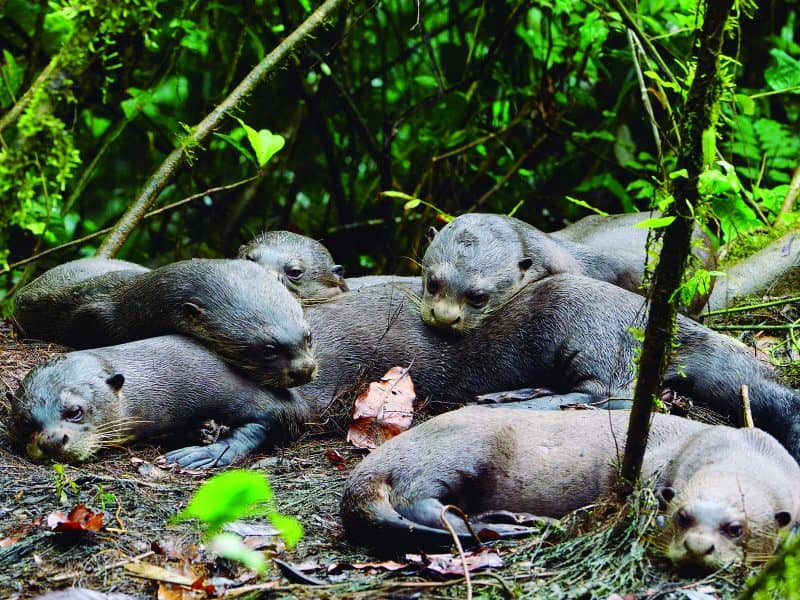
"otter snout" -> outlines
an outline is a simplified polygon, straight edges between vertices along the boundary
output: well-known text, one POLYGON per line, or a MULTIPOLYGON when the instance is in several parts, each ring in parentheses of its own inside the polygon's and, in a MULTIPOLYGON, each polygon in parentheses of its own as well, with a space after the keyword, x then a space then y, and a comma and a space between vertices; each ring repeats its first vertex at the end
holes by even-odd
POLYGON ((300 356, 291 360, 285 371, 285 376, 287 383, 287 387, 293 387, 305 384, 313 380, 317 372, 317 364, 313 354, 309 353, 300 356))
POLYGON ((686 535, 683 544, 690 560, 697 561, 701 561, 704 557, 712 555, 715 550, 715 545, 713 537, 705 533, 699 532, 694 532, 686 535))
POLYGON ((33 460, 41 460, 50 456, 58 456, 62 454, 70 441, 70 434, 64 429, 60 428, 56 428, 48 431, 42 431, 32 434, 26 446, 26 454, 33 460))
POLYGON ((442 301, 431 303, 430 314, 430 324, 443 329, 459 329, 463 323, 463 310, 456 302, 442 301))

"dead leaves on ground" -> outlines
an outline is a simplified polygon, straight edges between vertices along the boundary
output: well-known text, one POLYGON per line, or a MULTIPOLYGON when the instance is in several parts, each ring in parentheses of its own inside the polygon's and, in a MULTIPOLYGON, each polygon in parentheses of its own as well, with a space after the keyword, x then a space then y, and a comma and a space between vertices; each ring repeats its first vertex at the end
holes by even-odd
POLYGON ((379 382, 370 383, 368 390, 358 396, 354 405, 353 420, 348 431, 347 438, 355 447, 373 449, 385 441, 408 429, 413 417, 413 404, 416 397, 413 384, 406 368, 395 366, 388 370, 379 382))
POLYGON ((49 529, 56 532, 98 532, 103 526, 104 513, 101 512, 95 513, 82 504, 74 506, 67 514, 61 511, 54 511, 47 516, 46 524, 49 529))

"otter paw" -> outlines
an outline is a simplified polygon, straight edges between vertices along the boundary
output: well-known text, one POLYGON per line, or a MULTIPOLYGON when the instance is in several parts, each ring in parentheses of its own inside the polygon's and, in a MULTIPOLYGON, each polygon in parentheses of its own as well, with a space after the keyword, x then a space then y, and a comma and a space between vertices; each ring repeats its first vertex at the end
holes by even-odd
POLYGON ((166 463, 169 464, 176 463, 182 467, 189 469, 223 467, 231 464, 236 458, 229 445, 224 442, 217 442, 213 444, 202 446, 192 446, 179 449, 170 452, 165 455, 166 463))

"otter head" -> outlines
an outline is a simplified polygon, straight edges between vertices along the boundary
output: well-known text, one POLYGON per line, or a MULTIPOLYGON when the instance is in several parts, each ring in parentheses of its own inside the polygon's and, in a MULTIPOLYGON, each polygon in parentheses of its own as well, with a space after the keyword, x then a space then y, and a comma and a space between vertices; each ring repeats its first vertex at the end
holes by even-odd
POLYGON ((13 396, 9 394, 12 408, 12 431, 19 444, 23 446, 28 457, 36 461, 52 459, 74 463, 86 461, 104 447, 121 443, 132 437, 135 424, 125 417, 119 406, 124 377, 121 373, 112 373, 96 359, 77 353, 57 357, 31 370, 26 376, 13 396))
POLYGON ((333 297, 347 291, 343 266, 335 264, 329 251, 319 242, 305 236, 286 231, 272 231, 262 233, 250 242, 240 247, 238 257, 255 262, 286 286, 293 294, 302 299, 323 299, 333 297))
POLYGON ((763 480, 755 473, 731 472, 711 467, 698 470, 691 479, 678 489, 671 487, 660 488, 656 493, 667 508, 663 529, 656 544, 663 548, 667 557, 680 569, 711 571, 727 565, 739 565, 767 560, 777 547, 780 531, 795 522, 796 517, 771 483, 763 480))
POLYGON ((550 274, 536 257, 542 254, 532 253, 515 228, 515 221, 501 215, 465 214, 456 218, 439 232, 431 228, 428 235, 431 242, 422 260, 423 294, 421 304, 421 315, 424 322, 445 332, 465 332, 478 328, 486 317, 509 301, 526 283, 550 274))
POLYGON ((263 276, 263 269, 251 262, 240 260, 195 260, 195 274, 191 287, 180 300, 181 331, 196 337, 230 364, 245 371, 261 385, 277 388, 293 387, 309 382, 316 374, 316 361, 313 355, 311 333, 298 300, 278 280, 263 276))

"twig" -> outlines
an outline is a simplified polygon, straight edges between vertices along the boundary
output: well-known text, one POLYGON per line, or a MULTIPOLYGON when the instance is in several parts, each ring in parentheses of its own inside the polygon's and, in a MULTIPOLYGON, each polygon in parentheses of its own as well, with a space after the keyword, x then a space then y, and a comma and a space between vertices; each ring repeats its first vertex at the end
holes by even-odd
POLYGON ((443 525, 450 533, 454 541, 461 560, 465 578, 465 583, 467 590, 467 600, 472 600, 473 594, 472 584, 469 569, 466 561, 466 557, 461 543, 459 538, 453 527, 446 518, 446 513, 450 511, 458 513, 466 523, 466 517, 463 512, 457 507, 453 505, 444 505, 440 514, 440 519, 443 525))
POLYGON ((658 126, 650 100, 649 95, 640 64, 640 55, 646 59, 643 47, 638 39, 632 29, 628 28, 627 33, 635 70, 639 84, 642 101, 649 119, 656 146, 659 166, 662 172, 663 179, 666 180, 666 170, 663 161, 663 156, 661 139, 658 126))
POLYGON ((742 384, 740 390, 740 415, 742 427, 749 428, 754 428, 754 423, 751 409, 748 386, 746 384, 742 384))
POLYGON ((790 184, 777 217, 776 222, 781 222, 784 216, 792 212, 796 200, 800 192, 800 165, 794 170, 790 184))
POLYGON ((790 323, 792 324, 772 325, 761 325, 757 324, 749 325, 710 325, 709 328, 720 331, 746 331, 769 330, 792 330, 798 327, 798 323, 790 323))
POLYGON ((30 87, 17 102, 0 120, 0 133, 9 125, 16 120, 31 100, 36 90, 46 83, 59 60, 61 54, 56 54, 42 71, 30 87))
MULTIPOLYGON (((9 264, 7 268, 0 269, 0 274, 6 273, 18 267, 35 261, 43 257, 61 250, 81 244, 85 242, 101 236, 112 231, 113 227, 108 227, 82 237, 46 250, 16 262, 9 264)), ((234 183, 208 189, 151 211, 144 215, 143 219, 148 219, 159 215, 196 199, 215 192, 233 189, 257 179, 260 175, 256 175, 234 183)))
POLYGON ((476 207, 479 207, 486 203, 492 195, 501 189, 508 181, 522 166, 525 160, 547 139, 548 135, 544 134, 534 141, 526 151, 521 154, 509 170, 485 193, 479 198, 475 204, 476 207))

